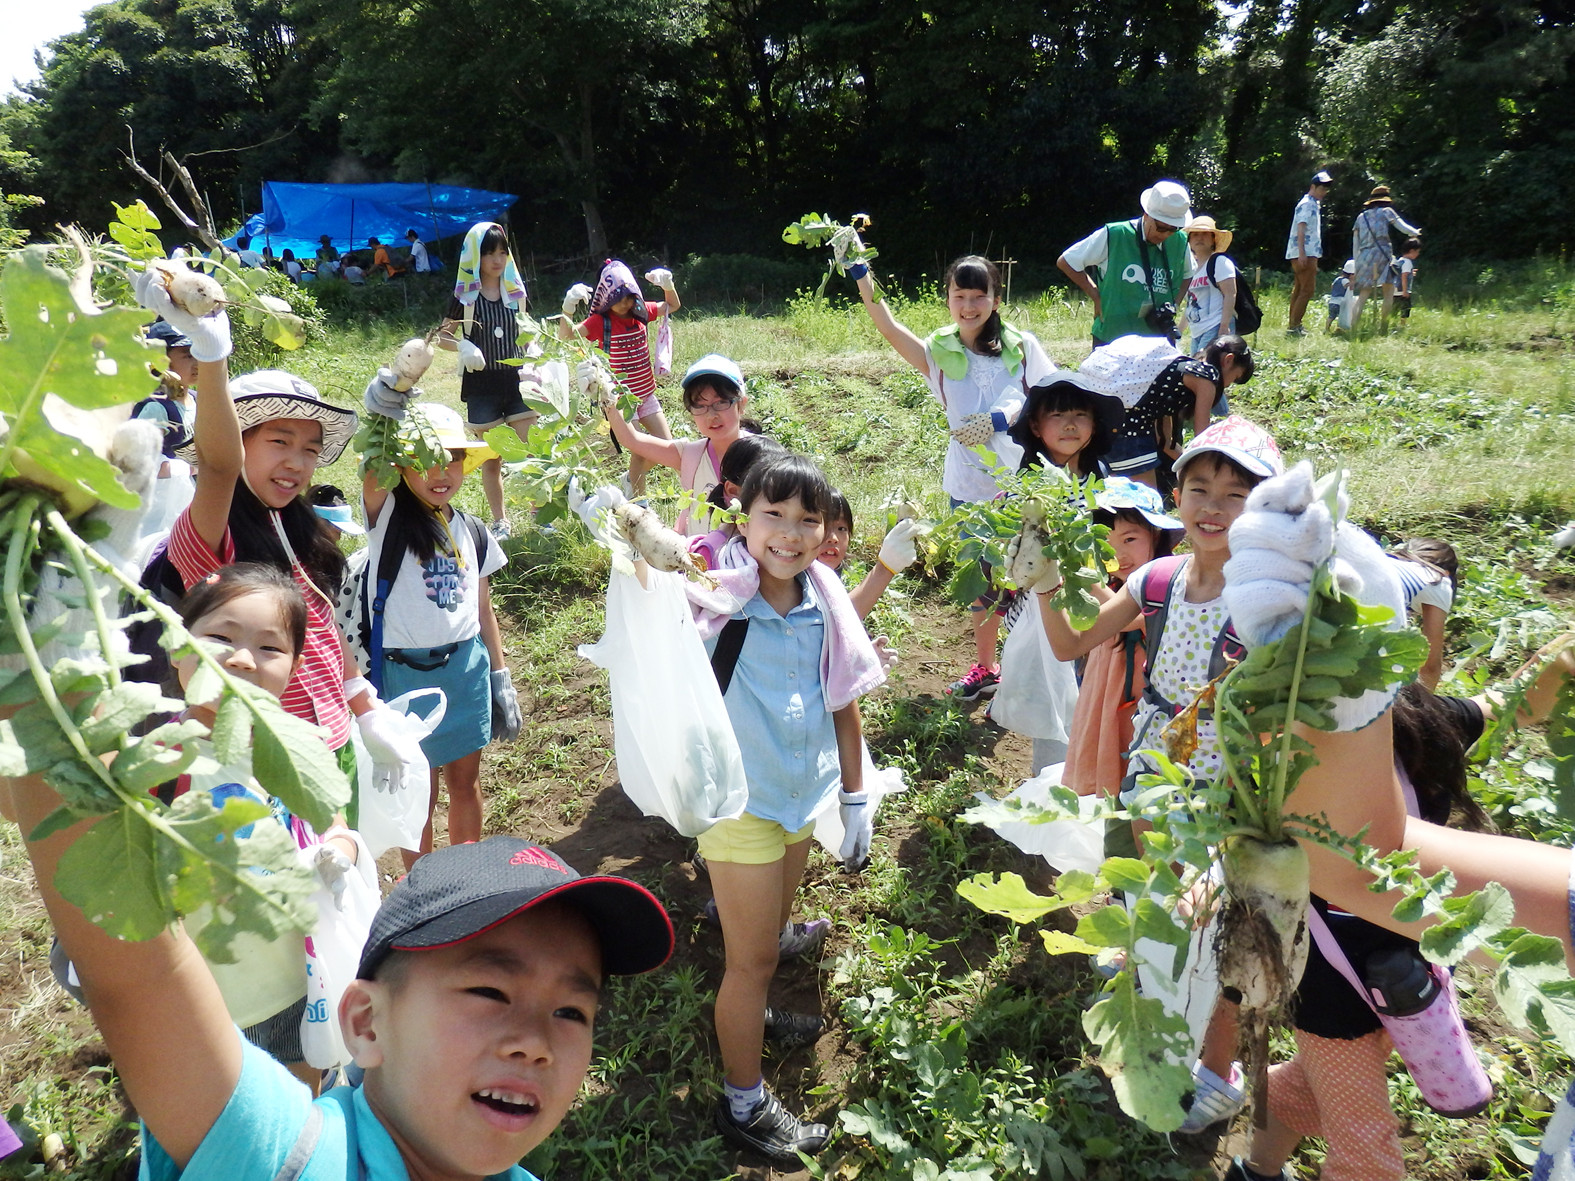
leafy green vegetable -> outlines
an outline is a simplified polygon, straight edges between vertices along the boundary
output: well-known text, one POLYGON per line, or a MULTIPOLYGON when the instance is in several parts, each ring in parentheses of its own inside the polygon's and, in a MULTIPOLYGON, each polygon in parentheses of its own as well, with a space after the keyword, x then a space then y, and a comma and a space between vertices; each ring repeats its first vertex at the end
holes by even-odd
MULTIPOLYGON (((850 267, 861 264, 868 265, 878 256, 878 250, 864 244, 860 234, 872 223, 867 214, 854 214, 849 225, 844 225, 832 219, 829 215, 810 213, 784 228, 782 240, 790 245, 801 245, 811 249, 826 245, 832 247, 832 257, 828 263, 828 270, 817 291, 817 297, 823 296, 830 276, 834 272, 846 276, 850 267)), ((874 283, 873 270, 870 277, 874 283)))

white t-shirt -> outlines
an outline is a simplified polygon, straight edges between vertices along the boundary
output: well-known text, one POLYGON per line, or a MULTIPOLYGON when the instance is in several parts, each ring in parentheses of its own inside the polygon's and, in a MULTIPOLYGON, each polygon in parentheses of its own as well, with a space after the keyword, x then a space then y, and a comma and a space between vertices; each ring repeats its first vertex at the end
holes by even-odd
POLYGON ((1444 572, 1390 554, 1391 559, 1395 562, 1408 610, 1426 605, 1436 607, 1447 613, 1451 610, 1454 594, 1453 583, 1444 572))
POLYGON ((1082 271, 1092 266, 1103 266, 1108 258, 1109 241, 1107 227, 1101 226, 1088 236, 1076 242, 1063 252, 1068 263, 1076 270, 1082 271))
MULTIPOLYGON (((1185 598, 1186 575, 1185 566, 1174 582, 1159 652, 1150 650, 1148 681, 1162 697, 1180 706, 1189 703, 1196 692, 1209 682, 1208 667, 1216 639, 1230 618, 1224 597, 1201 603, 1190 603, 1185 598)), ((1212 715, 1199 719, 1197 731, 1199 745, 1189 764, 1194 775, 1207 782, 1218 774, 1222 761, 1212 715)), ((1134 715, 1134 738, 1131 750, 1164 749, 1159 735, 1170 716, 1146 701, 1140 699, 1134 715)), ((1150 568, 1146 564, 1129 577, 1124 587, 1140 608, 1143 600, 1143 586, 1150 568)))
MULTIPOLYGON (((460 551, 460 563, 442 545, 431 561, 423 566, 409 551, 404 556, 385 605, 383 628, 383 648, 430 648, 471 639, 479 633, 479 578, 489 576, 505 564, 506 556, 487 530, 473 528, 474 519, 457 516, 448 524, 460 551), (485 552, 478 565, 476 550, 476 533, 484 538, 485 552)), ((391 497, 368 534, 370 571, 375 578, 379 554, 396 508, 391 497)))
POLYGON ((1309 194, 1305 194, 1298 203, 1293 214, 1293 221, 1288 241, 1286 259, 1295 259, 1299 257, 1297 238, 1297 225, 1305 223, 1307 227, 1305 235, 1305 251, 1308 257, 1317 258, 1322 256, 1321 235, 1321 214, 1320 203, 1309 194))
MULTIPOLYGON (((1026 390, 1046 380, 1057 368, 1032 334, 1023 332, 1023 368, 1016 376, 1008 372, 1005 359, 968 353, 968 371, 961 380, 946 379, 927 346, 925 355, 929 370, 928 385, 933 396, 943 404, 949 428, 958 428, 969 414, 1000 412, 1010 426, 1021 412, 1026 400, 1026 390)), ((999 490, 989 472, 973 453, 955 440, 950 438, 943 473, 943 490, 956 501, 979 502, 993 499, 999 490)), ((997 431, 987 445, 1002 465, 1015 470, 1022 457, 1022 448, 1003 431, 997 431)))
MULTIPOLYGON (((1396 292, 1399 292, 1406 283, 1405 277, 1411 273, 1415 268, 1413 260, 1405 257, 1398 257, 1394 263, 1396 292)), ((1409 293, 1409 287, 1406 292, 1409 293)))
POLYGON ((427 249, 421 241, 415 240, 410 243, 410 251, 414 272, 419 273, 430 273, 431 267, 427 249))
MULTIPOLYGON (((1196 269, 1188 284, 1186 306, 1186 316, 1195 336, 1220 325, 1224 309, 1224 297, 1218 286, 1208 278, 1208 265, 1206 261, 1196 269)), ((1233 261, 1226 255, 1220 254, 1214 257, 1213 267, 1216 281, 1222 283, 1236 278, 1239 272, 1233 261)))
POLYGON ((299 281, 302 273, 302 267, 299 261, 293 259, 283 261, 283 267, 287 275, 294 280, 299 281))

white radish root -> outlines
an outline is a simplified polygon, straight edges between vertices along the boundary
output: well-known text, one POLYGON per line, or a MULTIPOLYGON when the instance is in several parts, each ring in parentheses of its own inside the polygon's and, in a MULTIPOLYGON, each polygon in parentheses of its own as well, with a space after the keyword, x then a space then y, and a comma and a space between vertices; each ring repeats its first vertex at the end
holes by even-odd
MULTIPOLYGON (((1006 573, 1008 580, 1022 589, 1034 586, 1051 571, 1055 561, 1045 555, 1044 548, 1049 542, 1049 538, 1038 524, 1029 522, 1027 506, 1025 506, 1023 528, 1019 536, 1017 548, 1006 573)), ((1044 519, 1040 514, 1039 521, 1044 519)))
POLYGON ((434 351, 430 343, 422 338, 413 338, 402 344, 395 354, 391 368, 395 376, 394 388, 400 392, 408 391, 421 379, 434 360, 434 351))
POLYGON ((639 554, 652 568, 662 571, 682 571, 689 577, 714 590, 719 584, 703 570, 690 553, 686 538, 663 525, 656 513, 638 504, 626 502, 614 508, 613 515, 620 530, 639 554))
POLYGON ((1305 851, 1293 839, 1271 842, 1248 836, 1230 837, 1222 847, 1226 897, 1215 938, 1220 985, 1241 992, 1239 1027, 1241 1051, 1253 1092, 1255 1126, 1266 1128, 1268 1045, 1269 1028, 1282 1017, 1306 966, 1309 941, 1307 925, 1309 870, 1305 851))
POLYGON ((155 259, 146 264, 157 272, 171 300, 179 310, 198 318, 212 314, 225 304, 224 288, 212 277, 192 270, 180 263, 165 259, 155 259))

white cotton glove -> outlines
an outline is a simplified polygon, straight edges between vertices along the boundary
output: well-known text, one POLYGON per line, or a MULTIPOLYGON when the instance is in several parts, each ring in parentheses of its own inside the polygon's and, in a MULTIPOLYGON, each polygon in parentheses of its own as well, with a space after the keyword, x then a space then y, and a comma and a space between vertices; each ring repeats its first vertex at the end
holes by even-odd
POLYGON ((644 278, 649 282, 665 290, 673 288, 673 275, 670 269, 658 267, 645 273, 644 278))
POLYGON ((892 668, 898 663, 899 651, 890 645, 890 638, 884 634, 879 634, 873 638, 872 642, 883 673, 889 674, 892 668))
POLYGON ((851 872, 858 870, 867 862, 872 838, 876 799, 868 790, 856 792, 839 791, 839 816, 844 828, 844 838, 838 855, 845 869, 851 872))
POLYGON ((894 574, 899 573, 917 560, 917 534, 920 526, 918 520, 907 518, 896 523, 884 538, 880 548, 878 560, 894 574))
POLYGON ((468 339, 460 338, 456 343, 461 366, 466 371, 475 372, 486 368, 486 358, 480 347, 468 339))
POLYGON ((616 406, 615 388, 616 384, 612 377, 597 360, 587 359, 579 362, 576 368, 576 380, 579 391, 595 400, 602 407, 612 409, 616 406))
POLYGON ((995 433, 990 413, 977 413, 964 416, 961 425, 950 430, 950 435, 964 446, 980 446, 988 443, 995 433))
MULTIPOLYGON (((1258 485, 1248 497, 1246 509, 1230 529, 1231 557, 1225 565, 1226 585, 1224 595, 1237 636, 1250 648, 1279 639, 1298 625, 1305 611, 1315 568, 1333 553, 1333 577, 1339 589, 1366 606, 1387 606, 1392 613, 1390 629, 1405 627, 1404 595, 1395 565, 1369 535, 1342 519, 1337 527, 1326 504, 1315 493, 1311 465, 1304 461, 1287 473, 1258 485)), ((1370 690, 1354 698, 1334 698, 1331 703, 1336 730, 1359 730, 1385 712, 1400 687, 1394 684, 1387 689, 1370 690)), ((1346 501, 1342 491, 1338 504, 1343 518, 1346 501)))
POLYGON ((395 388, 395 375, 390 368, 380 368, 377 375, 371 379, 364 394, 363 404, 369 413, 403 421, 407 405, 412 399, 420 394, 420 389, 413 387, 407 391, 400 391, 395 388))
POLYGON ((1568 549, 1575 548, 1575 521, 1571 521, 1559 532, 1555 534, 1552 540, 1556 549, 1568 549))
POLYGON ((420 745, 405 724, 403 716, 379 702, 377 706, 356 717, 361 739, 373 763, 371 780, 374 788, 384 791, 393 791, 402 780, 405 767, 421 758, 420 745))
POLYGON ((346 853, 336 845, 326 841, 317 846, 313 858, 312 867, 320 882, 329 889, 336 904, 342 899, 346 886, 346 877, 354 871, 354 863, 346 853))
POLYGON ((184 264, 166 260, 152 260, 133 279, 134 294, 140 306, 154 312, 191 340, 191 356, 200 362, 217 362, 229 356, 232 349, 230 324, 225 309, 220 307, 204 316, 194 316, 176 307, 165 285, 170 273, 189 270, 184 264))
POLYGON ((492 737, 505 741, 512 741, 517 738, 522 727, 522 716, 516 693, 507 668, 490 671, 492 737))
POLYGON ((566 291, 562 305, 562 312, 564 316, 572 318, 580 304, 588 304, 593 294, 591 288, 583 283, 576 283, 566 291))

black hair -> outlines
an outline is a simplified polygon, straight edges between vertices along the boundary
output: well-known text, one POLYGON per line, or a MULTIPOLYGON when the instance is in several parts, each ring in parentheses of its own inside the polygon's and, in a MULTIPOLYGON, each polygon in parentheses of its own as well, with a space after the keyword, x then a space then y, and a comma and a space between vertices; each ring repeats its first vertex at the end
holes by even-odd
POLYGON ((1052 467, 1056 465, 1034 430, 1035 421, 1048 412, 1087 411, 1093 418, 1093 430, 1089 440, 1072 459, 1073 469, 1078 476, 1085 477, 1098 471, 1098 462, 1109 450, 1114 440, 1114 433, 1101 429, 1101 416, 1097 396, 1068 381, 1051 381, 1030 388, 1027 402, 1009 434, 1024 448, 1018 470, 1026 470, 1034 466, 1052 467))
POLYGON ((1267 478, 1251 471, 1229 456, 1219 451, 1212 450, 1199 453, 1196 457, 1190 459, 1177 475, 1177 485, 1178 491, 1184 483, 1187 472, 1197 470, 1216 472, 1223 470, 1233 472, 1250 488, 1255 487, 1267 478), (1197 465, 1207 465, 1200 469, 1197 465))
POLYGON ((492 223, 485 232, 480 243, 479 255, 484 255, 496 252, 501 249, 506 251, 510 248, 506 231, 496 223, 492 223))
POLYGON ((379 238, 375 237, 368 237, 368 247, 373 247, 381 245, 379 238))
POLYGON ((778 503, 797 498, 806 510, 829 517, 833 504, 831 487, 822 471, 809 456, 785 451, 752 466, 742 487, 740 498, 743 510, 747 513, 754 501, 762 498, 771 503, 778 503))
POLYGON ((721 457, 718 481, 707 497, 708 502, 718 507, 727 507, 725 484, 729 482, 742 487, 751 468, 759 462, 788 452, 774 437, 762 434, 741 435, 732 443, 721 457))
MULTIPOLYGON (((314 512, 303 497, 297 496, 277 511, 286 536, 312 582, 330 598, 337 596, 343 582, 346 564, 345 556, 337 544, 336 533, 329 524, 314 512)), ((235 548, 234 561, 266 564, 284 572, 290 570, 290 559, 277 537, 269 517, 270 510, 254 495, 241 478, 237 478, 229 515, 229 524, 235 548)))
POLYGON ((832 488, 832 506, 827 515, 826 523, 829 531, 830 526, 840 522, 845 522, 851 534, 854 524, 854 517, 851 505, 845 495, 838 489, 832 488))
POLYGON ((178 612, 184 626, 189 630, 202 618, 237 598, 254 593, 267 593, 275 598, 292 644, 292 654, 298 658, 304 649, 308 624, 307 604, 294 580, 281 569, 264 563, 242 562, 225 566, 194 585, 179 603, 178 612))
POLYGON ((241 250, 245 250, 250 246, 251 238, 249 235, 237 235, 236 240, 237 247, 241 250))
POLYGON ((1118 524, 1123 523, 1140 525, 1154 534, 1154 559, 1172 555, 1177 539, 1177 530, 1160 528, 1152 523, 1138 509, 1125 507, 1116 510, 1096 509, 1091 515, 1092 521, 1112 529, 1118 524))
POLYGON ((292 249, 286 247, 282 252, 281 257, 281 261, 292 261, 296 259, 292 249))
POLYGON ((405 236, 407 239, 412 238, 418 238, 419 236, 416 230, 412 228, 406 230, 405 236))
POLYGON ((1402 255, 1413 250, 1419 251, 1422 246, 1420 239, 1412 237, 1406 239, 1400 251, 1402 255))
POLYGON ((391 514, 383 544, 396 546, 396 552, 407 551, 423 565, 431 561, 441 548, 446 551, 449 533, 438 518, 438 512, 419 497, 402 479, 392 490, 392 505, 388 506, 391 514))
MULTIPOLYGON (((999 297, 1001 289, 1001 275, 993 262, 979 255, 965 255, 954 260, 948 267, 943 280, 943 287, 948 291, 953 286, 966 290, 980 290, 999 297)), ((1001 355, 1001 320, 999 308, 996 308, 982 326, 972 350, 980 354, 993 357, 1001 355)))
POLYGON ((1491 819, 1469 792, 1466 773, 1466 753, 1471 743, 1463 730, 1458 713, 1418 682, 1409 683, 1400 690, 1393 709, 1393 749, 1416 791, 1421 817, 1431 822, 1478 831, 1495 831, 1491 819))
POLYGON ((339 487, 324 483, 319 483, 309 487, 304 495, 308 504, 314 506, 333 506, 347 503, 344 493, 339 487))
POLYGON ((1239 375, 1236 380, 1237 384, 1247 383, 1255 372, 1255 360, 1249 344, 1240 336, 1232 334, 1215 338, 1205 349, 1203 358, 1205 362, 1220 370, 1223 378, 1222 358, 1228 354, 1234 355, 1239 369, 1239 375))
POLYGON ((1448 543, 1436 538, 1417 537, 1407 539, 1390 551, 1393 556, 1428 568, 1448 577, 1454 590, 1458 591, 1461 585, 1458 554, 1448 543))
POLYGON ((735 383, 731 379, 719 374, 707 372, 697 375, 683 384, 682 391, 682 404, 686 410, 692 410, 698 394, 708 389, 719 399, 729 403, 738 401, 744 394, 743 388, 735 383))

